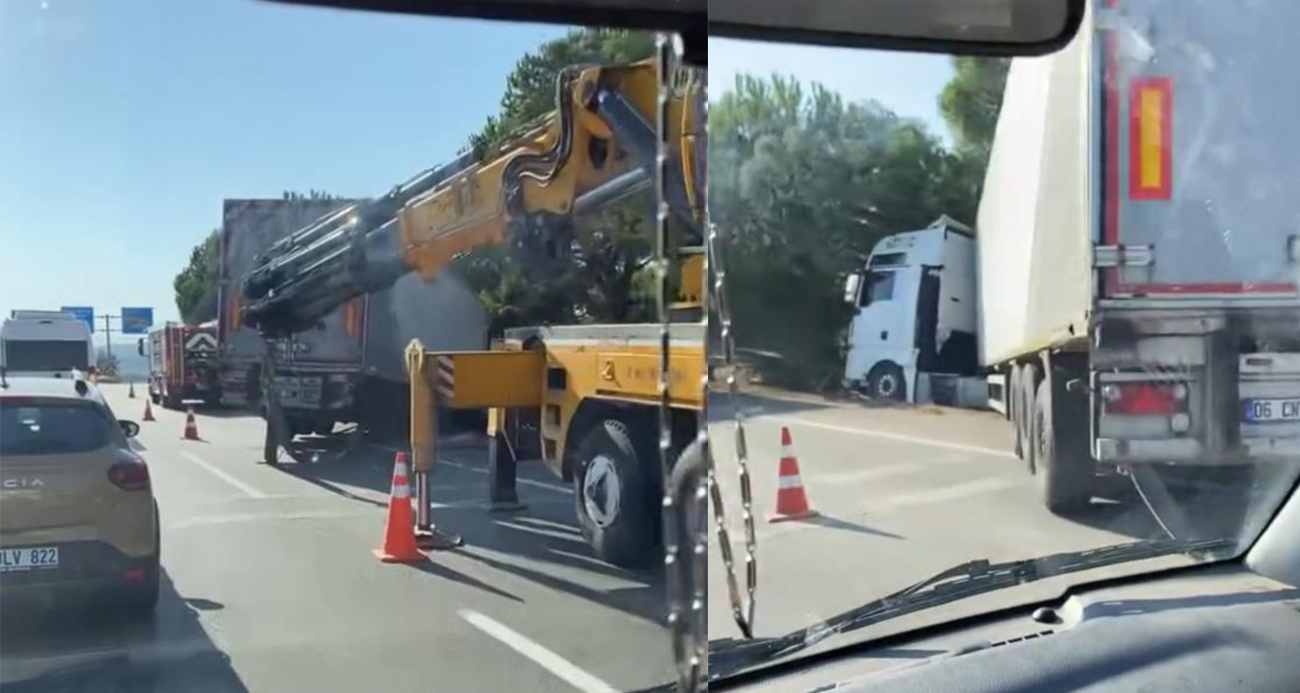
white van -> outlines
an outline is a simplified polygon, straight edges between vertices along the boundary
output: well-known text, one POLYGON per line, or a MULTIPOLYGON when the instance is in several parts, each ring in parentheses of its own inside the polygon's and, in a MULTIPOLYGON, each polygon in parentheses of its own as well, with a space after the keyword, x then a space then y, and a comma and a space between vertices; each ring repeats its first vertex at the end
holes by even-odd
POLYGON ((845 300, 856 307, 850 326, 844 378, 846 387, 864 391, 873 398, 901 401, 915 401, 918 372, 970 375, 977 371, 977 303, 975 273, 975 241, 970 228, 944 215, 925 229, 892 235, 879 240, 863 269, 849 276, 845 285, 845 300))
POLYGON ((0 328, 0 366, 9 376, 38 375, 65 377, 74 369, 87 373, 96 360, 90 327, 72 314, 55 311, 15 310, 0 328))

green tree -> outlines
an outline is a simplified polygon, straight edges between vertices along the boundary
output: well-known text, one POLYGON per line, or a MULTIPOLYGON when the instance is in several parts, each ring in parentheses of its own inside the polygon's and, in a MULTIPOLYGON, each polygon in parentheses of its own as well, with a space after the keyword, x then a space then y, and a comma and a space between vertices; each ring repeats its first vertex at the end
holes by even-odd
POLYGON ((781 353, 792 383, 815 388, 835 381, 842 364, 839 333, 847 323, 848 312, 841 299, 841 277, 857 267, 881 236, 926 226, 942 214, 973 217, 974 203, 952 188, 951 182, 963 170, 960 162, 921 123, 903 118, 875 102, 850 103, 816 83, 806 88, 793 78, 774 76, 766 80, 743 74, 709 111, 710 216, 723 229, 735 334, 740 345, 781 353))
POLYGON ((959 152, 972 158, 981 172, 987 164, 1010 63, 1008 58, 985 58, 970 56, 955 56, 952 61, 955 74, 939 95, 940 111, 954 138, 959 152))
POLYGON ((482 157, 492 151, 527 124, 557 108, 556 81, 561 71, 573 67, 633 62, 649 58, 654 50, 652 33, 600 28, 585 28, 570 31, 565 37, 545 43, 535 51, 526 54, 520 59, 508 77, 499 112, 489 117, 481 130, 471 136, 467 145, 482 157))
POLYGON ((188 264, 176 276, 173 283, 176 304, 183 321, 189 324, 195 324, 214 319, 218 312, 220 229, 213 229, 204 240, 192 249, 188 264))
POLYGON ((1009 64, 1005 59, 954 58, 954 77, 939 96, 939 107, 956 145, 950 150, 921 123, 900 117, 877 102, 850 103, 816 83, 806 86, 791 77, 742 75, 711 107, 709 125, 710 216, 723 232, 734 333, 740 346, 781 353, 790 385, 817 388, 837 381, 842 368, 842 344, 849 311, 841 296, 842 277, 856 269, 881 237, 925 226, 943 214, 973 224, 1009 64))

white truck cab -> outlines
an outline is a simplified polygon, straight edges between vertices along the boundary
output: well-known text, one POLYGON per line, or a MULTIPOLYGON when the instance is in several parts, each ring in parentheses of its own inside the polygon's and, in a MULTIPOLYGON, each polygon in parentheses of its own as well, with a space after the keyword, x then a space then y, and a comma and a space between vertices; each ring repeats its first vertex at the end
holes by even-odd
POLYGON ((916 401, 918 373, 948 373, 966 376, 977 371, 977 309, 975 273, 975 241, 970 228, 944 215, 925 229, 896 234, 880 239, 862 269, 846 278, 844 299, 856 308, 848 332, 844 380, 848 388, 862 390, 874 398, 902 401, 916 401))

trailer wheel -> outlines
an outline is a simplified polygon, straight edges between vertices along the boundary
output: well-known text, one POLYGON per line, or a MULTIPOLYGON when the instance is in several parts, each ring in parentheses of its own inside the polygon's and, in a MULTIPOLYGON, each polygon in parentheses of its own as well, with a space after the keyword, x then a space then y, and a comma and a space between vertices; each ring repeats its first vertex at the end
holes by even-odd
POLYGON ((576 462, 573 480, 576 512, 584 537, 602 560, 621 567, 640 568, 650 565, 658 555, 660 537, 658 532, 659 486, 653 473, 657 471, 651 441, 640 440, 634 444, 632 431, 623 421, 606 419, 589 429, 576 451, 576 462))
MULTIPOLYGON (((1059 514, 1080 510, 1088 505, 1091 499, 1093 470, 1089 458, 1079 454, 1065 437, 1066 431, 1057 429, 1062 422, 1053 420, 1053 405, 1052 378, 1044 378, 1037 387, 1033 417, 1035 457, 1037 468, 1038 485, 1046 506, 1051 512, 1059 514)), ((1060 406, 1054 411, 1062 411, 1066 407, 1060 406)))
POLYGON ((1026 463, 1031 476, 1038 473, 1037 452, 1037 444, 1034 435, 1035 428, 1034 424, 1036 408, 1035 403, 1035 393, 1038 380, 1036 366, 1030 362, 1019 366, 1020 373, 1017 408, 1019 415, 1017 420, 1018 436, 1021 441, 1022 458, 1026 463))
POLYGON ((1010 368, 1006 393, 1006 404, 1008 417, 1013 427, 1014 435, 1014 454, 1019 458, 1024 459, 1025 455, 1022 432, 1023 428, 1021 421, 1022 416, 1020 409, 1022 369, 1019 364, 1013 364, 1010 368))
POLYGON ((893 401, 906 401, 906 384, 904 372, 898 365, 888 362, 876 364, 868 374, 868 383, 869 393, 872 398, 893 401))

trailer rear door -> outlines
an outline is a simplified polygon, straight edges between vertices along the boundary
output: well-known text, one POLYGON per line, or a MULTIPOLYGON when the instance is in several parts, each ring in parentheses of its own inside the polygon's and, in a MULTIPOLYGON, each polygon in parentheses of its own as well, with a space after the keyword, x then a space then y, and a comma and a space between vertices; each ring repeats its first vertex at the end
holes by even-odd
POLYGON ((1300 247, 1300 85, 1295 72, 1296 27, 1300 25, 1300 4, 1292 0, 1221 1, 1217 0, 1102 0, 1097 12, 1100 109, 1102 236, 1105 246, 1151 246, 1151 264, 1121 266, 1104 270, 1102 281, 1104 296, 1207 296, 1227 300, 1294 297, 1300 247))

